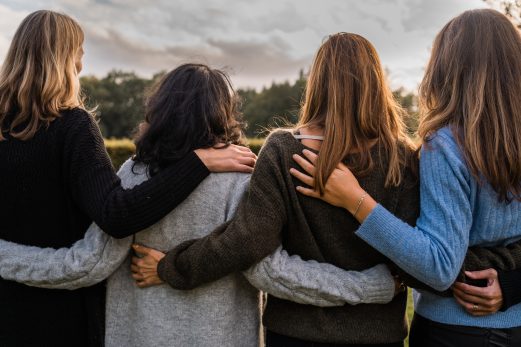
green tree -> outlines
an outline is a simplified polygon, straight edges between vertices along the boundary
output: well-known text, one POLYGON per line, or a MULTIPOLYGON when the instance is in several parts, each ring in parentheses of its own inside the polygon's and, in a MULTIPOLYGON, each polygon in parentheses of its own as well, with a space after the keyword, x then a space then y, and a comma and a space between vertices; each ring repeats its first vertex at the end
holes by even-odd
POLYGON ((145 92, 152 82, 152 80, 140 78, 133 73, 114 70, 109 72, 107 76, 101 79, 94 77, 83 77, 81 80, 82 87, 87 97, 87 106, 92 107, 97 106, 97 114, 100 120, 100 126, 105 137, 129 137, 136 126, 143 119, 144 111, 144 100, 145 92))

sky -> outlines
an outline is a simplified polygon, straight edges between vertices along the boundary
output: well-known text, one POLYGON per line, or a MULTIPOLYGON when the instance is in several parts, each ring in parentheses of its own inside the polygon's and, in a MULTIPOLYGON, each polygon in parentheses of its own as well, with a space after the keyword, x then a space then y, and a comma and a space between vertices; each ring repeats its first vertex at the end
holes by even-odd
POLYGON ((379 54, 393 88, 403 87, 410 91, 416 90, 429 56, 432 40, 445 23, 465 10, 488 6, 481 0, 251 0, 246 1, 228 0, 60 0, 51 1, 31 0, 0 0, 0 65, 4 58, 15 30, 23 18, 31 12, 40 9, 51 9, 69 14, 79 22, 85 32, 85 50, 83 75, 103 76, 112 69, 132 71, 143 77, 149 77, 159 71, 172 69, 181 63, 202 62, 227 71, 237 87, 251 87, 259 89, 272 83, 296 79, 300 69, 308 70, 317 49, 328 35, 340 31, 360 34, 373 43, 379 54))

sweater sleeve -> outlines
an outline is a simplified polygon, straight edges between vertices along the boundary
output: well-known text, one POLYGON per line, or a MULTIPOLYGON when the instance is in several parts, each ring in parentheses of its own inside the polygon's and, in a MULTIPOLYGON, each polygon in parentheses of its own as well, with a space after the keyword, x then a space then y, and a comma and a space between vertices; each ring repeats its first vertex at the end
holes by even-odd
POLYGON ((83 239, 79 240, 70 247, 57 249, 49 248, 42 248, 17 244, 6 241, 0 239, 0 278, 20 282, 30 286, 53 289, 67 289, 71 290, 93 285, 102 281, 114 272, 125 259, 130 249, 131 237, 124 239, 115 239, 106 235, 97 225, 92 224, 87 231, 83 239))
POLYGON ((498 271, 499 281, 503 296, 503 304, 501 311, 507 310, 508 308, 521 302, 521 241, 517 241, 506 246, 484 247, 474 247, 470 248, 464 263, 461 274, 457 277, 459 281, 468 282, 463 273, 463 271, 475 271, 493 268, 498 271))
POLYGON ((65 157, 69 165, 69 179, 74 200, 86 213, 93 220, 108 234, 117 238, 123 238, 143 229, 155 223, 167 214, 186 198, 209 173, 207 169, 194 152, 190 152, 176 163, 160 172, 147 181, 129 190, 123 190, 120 180, 116 175, 104 146, 103 140, 98 127, 93 118, 83 110, 76 110, 73 115, 75 124, 66 136, 65 157))
POLYGON ((357 231, 357 235, 394 262, 397 266, 428 286, 440 291, 447 290, 456 278, 462 266, 469 240, 469 233, 472 221, 472 213, 470 201, 469 173, 462 159, 446 137, 438 133, 422 150, 420 161, 420 196, 421 212, 415 228, 396 217, 380 205, 375 208, 357 231))
POLYGON ((352 305, 363 304, 385 304, 391 301, 394 296, 395 287, 393 278, 387 266, 380 264, 362 271, 347 271, 327 263, 319 263, 313 260, 305 261, 298 255, 290 255, 280 246, 276 251, 243 273, 250 283, 255 287, 276 297, 302 304, 324 307, 342 306, 346 303, 352 305))
POLYGON ((516 270, 508 271, 498 271, 499 282, 500 284, 503 296, 503 305, 500 311, 505 311, 512 306, 516 305, 521 303, 521 268, 516 270))
POLYGON ((219 227, 210 234, 203 238, 184 242, 171 251, 159 262, 158 271, 160 278, 176 289, 190 289, 205 283, 216 280, 234 272, 243 271, 272 253, 281 243, 280 234, 286 222, 286 206, 283 194, 285 187, 283 182, 282 167, 276 143, 272 138, 268 138, 264 147, 260 152, 254 172, 251 177, 249 190, 239 204, 235 217, 229 222, 219 227))

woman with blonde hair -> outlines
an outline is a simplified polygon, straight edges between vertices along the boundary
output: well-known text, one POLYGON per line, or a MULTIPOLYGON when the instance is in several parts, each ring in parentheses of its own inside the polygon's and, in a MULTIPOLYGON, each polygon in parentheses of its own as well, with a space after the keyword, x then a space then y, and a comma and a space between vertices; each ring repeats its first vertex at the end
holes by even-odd
MULTIPOLYGON (((319 157, 316 171, 318 188, 325 189, 327 179, 339 161, 344 161, 357 172, 366 190, 379 197, 385 206, 411 224, 416 220, 419 208, 417 180, 414 173, 415 151, 407 137, 401 118, 402 111, 395 101, 386 83, 376 50, 367 40, 356 34, 340 33, 330 36, 320 47, 311 68, 299 123, 294 129, 272 131, 261 151, 246 195, 239 205, 235 217, 206 237, 185 242, 166 254, 141 246, 137 248, 145 257, 133 259, 132 269, 138 285, 144 287, 165 282, 178 289, 191 289, 238 271, 245 271, 281 246, 293 257, 301 256, 309 265, 320 261, 322 273, 312 275, 313 281, 303 281, 297 274, 288 285, 295 288, 310 287, 326 298, 344 285, 354 291, 364 285, 363 280, 344 280, 334 269, 361 271, 382 263, 387 263, 395 274, 403 273, 380 253, 355 236, 358 221, 341 209, 299 194, 295 190, 295 181, 289 172, 296 168, 292 155, 306 149, 328 155, 319 157), (331 275, 338 279, 339 287, 329 288, 331 275)), ((358 301, 351 305, 338 304, 334 307, 323 307, 272 292, 272 288, 264 288, 269 295, 263 318, 267 331, 267 346, 402 346, 408 329, 405 318, 406 293, 396 286, 394 299, 376 306, 376 302, 358 301)), ((367 287, 372 296, 377 296, 385 290, 383 285, 367 287)), ((266 265, 264 261, 245 272, 250 275, 266 265)), ((271 274, 272 282, 280 282, 279 273, 271 274)), ((251 283, 258 285, 258 278, 249 276, 251 283)), ((422 286, 419 282, 407 277, 411 284, 422 286)), ((386 281, 394 287, 393 277, 386 281)))
MULTIPOLYGON (((37 11, 27 16, 16 31, 0 72, 0 156, 3 168, 0 172, 0 187, 2 197, 0 237, 5 240, 33 246, 58 248, 68 246, 81 238, 93 220, 109 234, 121 238, 154 224, 185 199, 194 188, 212 171, 251 171, 256 157, 248 150, 233 145, 221 150, 205 148, 163 161, 151 179, 129 190, 124 190, 115 173, 103 144, 103 139, 92 115, 85 110, 80 95, 79 73, 82 67, 84 33, 76 21, 66 15, 50 11, 37 11)), ((103 344, 104 290, 103 284, 71 291, 39 289, 0 279, 0 346, 99 346, 103 344)))
MULTIPOLYGON (((420 88, 421 116, 419 135, 423 142, 420 160, 420 176, 421 212, 414 228, 403 222, 400 216, 385 206, 385 201, 365 187, 346 166, 340 166, 325 185, 298 189, 306 195, 319 198, 346 210, 362 224, 355 234, 388 257, 404 270, 435 289, 444 290, 451 286, 459 272, 468 246, 509 246, 521 238, 521 49, 521 35, 507 17, 494 10, 471 10, 463 13, 446 24, 435 39, 430 60, 420 88)), ((497 271, 482 272, 490 275, 483 291, 469 290, 468 286, 458 284, 454 290, 458 298, 446 298, 421 290, 416 292, 415 316, 411 330, 411 346, 521 346, 521 304, 514 305, 507 310, 490 315, 482 308, 488 301, 487 297, 475 294, 499 291, 497 271)), ((316 168, 301 158, 296 159, 312 176, 316 168)), ((302 174, 296 174, 305 184, 314 185, 313 177, 302 174)), ((319 167, 320 161, 310 152, 305 155, 319 167)), ((518 290, 507 284, 506 291, 518 290)))

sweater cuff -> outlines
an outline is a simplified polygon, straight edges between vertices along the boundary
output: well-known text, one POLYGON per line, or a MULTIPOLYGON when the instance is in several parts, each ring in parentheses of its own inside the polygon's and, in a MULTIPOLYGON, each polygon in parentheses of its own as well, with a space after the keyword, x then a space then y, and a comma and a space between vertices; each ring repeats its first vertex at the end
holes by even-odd
MULTIPOLYGON (((382 304, 386 304, 393 300, 395 292, 395 285, 394 278, 388 268, 385 264, 379 264, 362 272, 372 280, 362 283, 362 288, 364 292, 362 303, 382 304)), ((347 286, 351 289, 353 287, 347 286)))
POLYGON ((181 289, 185 290, 194 288, 190 284, 189 276, 184 277, 182 273, 177 270, 176 261, 179 255, 197 241, 197 239, 192 239, 194 240, 189 240, 182 243, 170 251, 159 261, 157 269, 158 275, 161 280, 167 283, 172 287, 176 289, 181 289))
POLYGON ((521 270, 514 270, 512 271, 498 271, 498 278, 500 286, 502 291, 503 299, 503 304, 500 311, 505 311, 509 308, 520 303, 521 303, 521 270))

